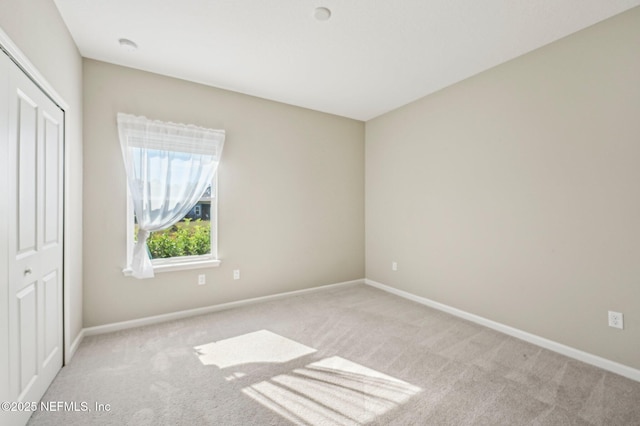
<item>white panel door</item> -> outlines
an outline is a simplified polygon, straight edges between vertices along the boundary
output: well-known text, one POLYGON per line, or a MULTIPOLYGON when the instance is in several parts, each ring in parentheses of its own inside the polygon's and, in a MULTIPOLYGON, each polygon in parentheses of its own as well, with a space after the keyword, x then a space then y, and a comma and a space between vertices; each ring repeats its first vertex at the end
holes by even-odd
MULTIPOLYGON (((8 67, 8 131, 7 152, 8 192, 5 200, 8 204, 7 215, 8 227, 8 313, 9 401, 26 402, 38 402, 62 366, 63 346, 62 277, 63 251, 62 229, 63 213, 63 112, 11 61, 8 67)), ((24 424, 29 416, 28 412, 21 415, 11 415, 11 423, 24 424)))

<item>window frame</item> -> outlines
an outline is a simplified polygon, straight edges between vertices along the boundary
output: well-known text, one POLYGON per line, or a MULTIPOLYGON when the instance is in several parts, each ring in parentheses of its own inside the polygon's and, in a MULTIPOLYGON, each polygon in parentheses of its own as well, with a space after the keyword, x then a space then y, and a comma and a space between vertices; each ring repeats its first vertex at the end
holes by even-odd
MULTIPOLYGON (((211 186, 211 192, 210 223, 211 253, 204 255, 182 256, 160 259, 150 259, 155 273, 215 267, 220 266, 221 261, 218 257, 218 174, 216 170, 212 179, 211 186)), ((133 256, 133 251, 135 243, 134 238, 135 227, 133 202, 129 188, 127 183, 126 188, 127 205, 126 214, 126 266, 122 271, 125 276, 132 276, 132 271, 131 265, 133 256)))

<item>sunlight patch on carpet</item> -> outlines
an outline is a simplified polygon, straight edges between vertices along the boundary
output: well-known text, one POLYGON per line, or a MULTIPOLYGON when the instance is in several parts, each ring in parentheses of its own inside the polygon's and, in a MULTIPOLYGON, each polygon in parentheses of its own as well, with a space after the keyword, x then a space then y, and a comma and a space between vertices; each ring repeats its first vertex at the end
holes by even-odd
POLYGON ((267 330, 258 331, 194 347, 202 365, 215 365, 221 369, 251 363, 283 363, 316 352, 316 350, 267 330))
POLYGON ((295 369, 291 373, 276 376, 269 380, 260 382, 243 389, 243 393, 296 424, 329 425, 351 426, 371 422, 377 417, 405 403, 423 389, 403 381, 342 358, 335 356, 310 364, 303 368, 295 369))

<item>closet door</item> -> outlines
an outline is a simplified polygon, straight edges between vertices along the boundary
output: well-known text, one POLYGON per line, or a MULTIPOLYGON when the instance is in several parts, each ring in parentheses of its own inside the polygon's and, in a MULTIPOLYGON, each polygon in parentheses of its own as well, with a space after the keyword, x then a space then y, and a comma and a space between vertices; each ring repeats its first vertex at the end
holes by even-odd
MULTIPOLYGON (((63 312, 62 308, 63 262, 63 112, 11 61, 8 67, 8 98, 3 98, 0 102, 8 102, 8 149, 7 153, 8 191, 3 202, 7 203, 8 237, 8 320, 10 401, 25 402, 38 402, 62 366, 63 346, 63 312)), ((18 419, 18 424, 25 422, 30 413, 26 413, 18 419)))

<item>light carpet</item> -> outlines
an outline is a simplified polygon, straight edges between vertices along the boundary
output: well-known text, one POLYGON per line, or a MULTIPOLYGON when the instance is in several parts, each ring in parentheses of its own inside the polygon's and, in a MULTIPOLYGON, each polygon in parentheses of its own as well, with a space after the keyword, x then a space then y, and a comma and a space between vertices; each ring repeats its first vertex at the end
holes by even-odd
POLYGON ((354 425, 365 424, 388 425, 640 425, 640 387, 639 383, 455 317, 364 285, 321 291, 165 323, 85 338, 69 365, 61 370, 42 400, 67 403, 58 411, 38 411, 32 416, 29 425, 354 425))

